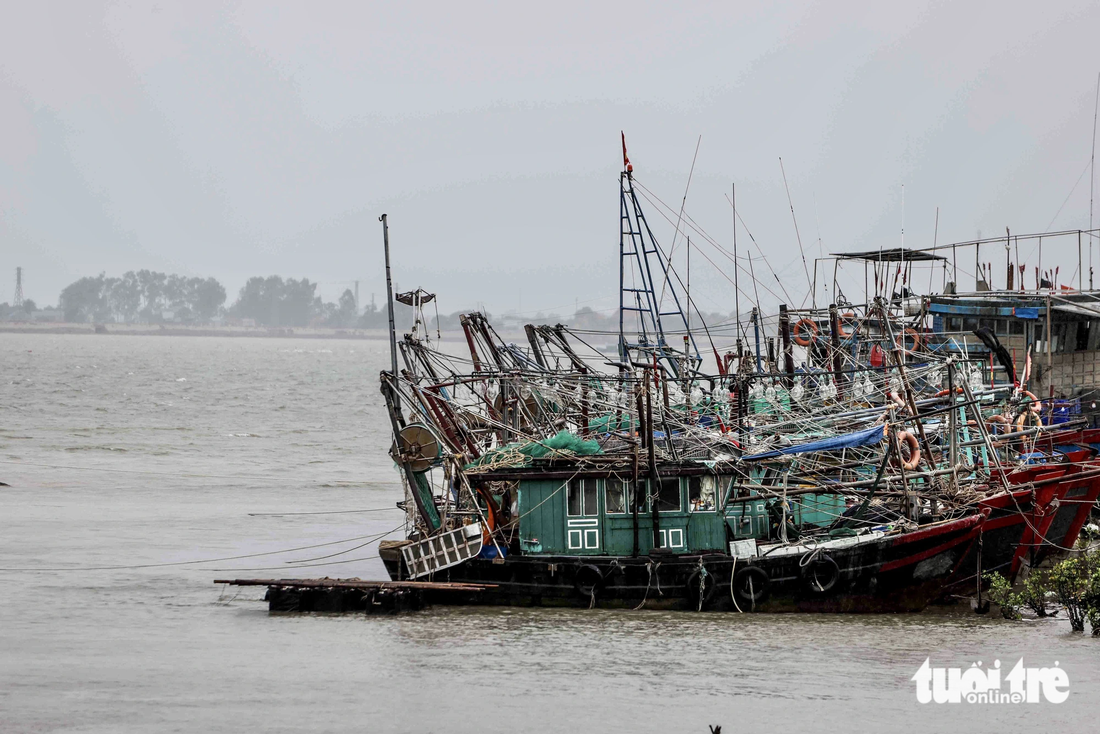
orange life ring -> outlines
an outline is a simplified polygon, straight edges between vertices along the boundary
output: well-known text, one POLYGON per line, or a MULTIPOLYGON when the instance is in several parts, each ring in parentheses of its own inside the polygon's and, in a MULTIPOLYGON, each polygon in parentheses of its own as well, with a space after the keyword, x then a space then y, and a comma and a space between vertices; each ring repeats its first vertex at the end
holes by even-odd
POLYGON ((1021 413, 1017 418, 1015 424, 1018 431, 1023 431, 1025 428, 1025 419, 1030 423, 1031 419, 1035 421, 1032 425, 1036 427, 1042 427, 1042 421, 1038 413, 1029 410, 1021 413))
POLYGON ((1030 398, 1029 410, 1037 414, 1041 412, 1042 409, 1041 402, 1033 393, 1027 390, 1023 390, 1022 394, 1030 398))
POLYGON ((819 334, 818 326, 810 319, 804 318, 795 323, 792 333, 792 337, 795 343, 804 347, 809 347, 819 334), (802 328, 804 324, 810 328, 810 335, 807 337, 802 336, 802 328))
POLYGON ((917 439, 915 435, 908 431, 900 431, 896 433, 896 439, 899 443, 903 440, 909 447, 910 458, 906 461, 901 461, 900 456, 896 455, 893 459, 895 466, 900 466, 906 470, 914 470, 919 466, 921 453, 917 439))
POLYGON ((907 352, 915 352, 921 346, 921 337, 920 333, 910 327, 906 327, 901 334, 895 337, 895 346, 900 349, 907 352), (907 349, 905 345, 906 337, 911 338, 913 345, 911 349, 907 349))
POLYGON ((855 335, 858 331, 858 324, 854 320, 856 315, 852 312, 846 312, 839 317, 838 322, 838 336, 843 339, 848 339, 855 335), (851 324, 851 329, 845 331, 844 327, 845 323, 851 324))
MULTIPOLYGON (((984 419, 987 431, 992 439, 1001 435, 994 430, 997 425, 1010 429, 1013 421, 1004 415, 996 414, 984 419)), ((991 440, 993 448, 1001 448, 1005 446, 1007 442, 1003 440, 991 440)), ((968 419, 967 424, 976 426, 976 422, 968 419)))

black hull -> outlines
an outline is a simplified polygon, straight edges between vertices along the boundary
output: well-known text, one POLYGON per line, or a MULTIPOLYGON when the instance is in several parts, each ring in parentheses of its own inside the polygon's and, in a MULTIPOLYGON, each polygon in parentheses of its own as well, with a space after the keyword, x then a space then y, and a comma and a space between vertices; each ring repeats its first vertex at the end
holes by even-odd
MULTIPOLYGON (((646 557, 570 556, 511 556, 503 560, 476 558, 435 574, 431 580, 493 585, 484 591, 466 594, 426 594, 430 603, 619 608, 637 608, 721 611, 868 613, 920 611, 937 597, 977 538, 979 515, 900 535, 886 536, 846 547, 822 549, 810 560, 808 552, 737 560, 727 555, 655 555, 646 557)), ((395 581, 404 573, 397 554, 384 554, 388 572, 395 581)))
MULTIPOLYGON (((954 595, 968 595, 976 592, 979 574, 999 573, 1011 580, 1015 579, 1026 533, 1034 524, 1032 491, 1012 490, 983 500, 979 505, 988 516, 982 525, 979 540, 968 549, 953 577, 945 587, 945 598, 954 595)), ((988 581, 982 579, 983 588, 988 587, 988 581)))

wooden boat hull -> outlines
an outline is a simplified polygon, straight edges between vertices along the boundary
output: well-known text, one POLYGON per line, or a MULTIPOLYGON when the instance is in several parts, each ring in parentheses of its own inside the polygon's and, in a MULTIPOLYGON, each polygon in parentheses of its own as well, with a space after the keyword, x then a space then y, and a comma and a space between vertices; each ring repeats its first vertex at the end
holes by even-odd
POLYGON ((1100 468, 1096 463, 1080 464, 1067 463, 1032 466, 1006 475, 1011 486, 1029 485, 983 498, 977 505, 988 516, 982 527, 979 540, 964 557, 953 580, 945 587, 949 593, 969 593, 976 589, 980 558, 980 574, 998 572, 1013 582, 1024 567, 1033 567, 1049 557, 1073 546, 1089 516, 1091 509, 1100 495, 1100 477, 1090 474, 1100 468))
MULTIPOLYGON (((923 527, 915 531, 817 549, 786 549, 750 559, 737 559, 725 554, 680 555, 658 554, 643 557, 577 556, 510 556, 504 559, 475 558, 436 574, 432 580, 493 585, 478 594, 427 595, 430 602, 444 604, 487 604, 525 606, 612 607, 721 611, 882 613, 920 611, 939 594, 977 538, 983 515, 976 515, 923 527)), ((383 549, 383 559, 392 578, 399 579, 404 570, 399 551, 383 549)))
MULTIPOLYGON (((1043 537, 1045 541, 1035 546, 1033 565, 1041 563, 1049 557, 1062 555, 1074 546, 1100 495, 1100 477, 1078 479, 1068 476, 1049 512, 1050 521, 1045 530, 1043 537)), ((1076 467, 1085 472, 1100 468, 1094 464, 1083 467, 1076 467)))

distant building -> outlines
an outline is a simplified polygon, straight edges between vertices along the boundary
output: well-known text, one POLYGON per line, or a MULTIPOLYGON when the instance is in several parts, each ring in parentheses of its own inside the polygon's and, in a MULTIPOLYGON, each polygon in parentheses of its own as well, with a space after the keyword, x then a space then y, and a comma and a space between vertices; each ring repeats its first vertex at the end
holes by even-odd
POLYGON ((503 314, 498 320, 497 325, 501 330, 514 331, 523 329, 524 324, 530 321, 513 312, 509 312, 503 314))
POLYGON ((25 312, 21 307, 11 310, 4 318, 4 320, 10 322, 28 322, 32 321, 32 317, 25 312))
POLYGON ((32 315, 33 321, 38 322, 58 323, 64 321, 64 313, 62 309, 47 308, 35 311, 32 315))

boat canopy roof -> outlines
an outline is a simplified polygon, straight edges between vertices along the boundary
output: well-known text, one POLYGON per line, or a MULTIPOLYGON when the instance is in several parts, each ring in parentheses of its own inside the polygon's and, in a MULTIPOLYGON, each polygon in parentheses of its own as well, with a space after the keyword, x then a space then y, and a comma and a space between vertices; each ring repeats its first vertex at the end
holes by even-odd
MULTIPOLYGON (((928 296, 929 313, 1013 318, 1034 320, 1045 317, 1047 299, 1046 295, 1005 292, 985 297, 959 296, 928 296)), ((1051 310, 1054 314, 1093 319, 1100 318, 1100 305, 1091 300, 1091 294, 1074 294, 1053 295, 1051 310)))
POLYGON ((435 299, 435 294, 430 293, 421 288, 415 290, 403 293, 399 293, 395 295, 395 299, 401 303, 410 306, 414 306, 418 301, 421 305, 429 303, 435 299))
POLYGON ((877 262, 886 262, 945 261, 945 257, 918 250, 906 248, 891 248, 873 251, 840 253, 830 253, 835 257, 842 259, 863 260, 877 262))

